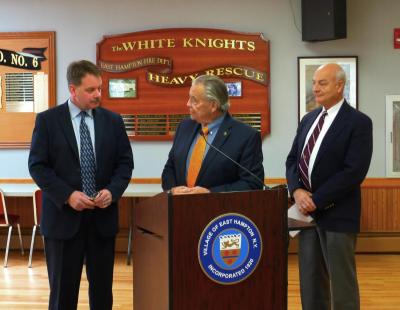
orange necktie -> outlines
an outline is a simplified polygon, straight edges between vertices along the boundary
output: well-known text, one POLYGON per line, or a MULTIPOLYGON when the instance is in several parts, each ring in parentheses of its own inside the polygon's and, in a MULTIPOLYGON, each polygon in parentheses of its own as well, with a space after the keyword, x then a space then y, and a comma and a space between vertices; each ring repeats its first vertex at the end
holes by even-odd
POLYGON ((204 137, 204 138, 200 136, 197 140, 192 152, 192 153, 187 174, 187 186, 190 187, 194 187, 195 183, 201 167, 206 147, 206 140, 209 132, 207 127, 203 127, 202 130, 204 137))

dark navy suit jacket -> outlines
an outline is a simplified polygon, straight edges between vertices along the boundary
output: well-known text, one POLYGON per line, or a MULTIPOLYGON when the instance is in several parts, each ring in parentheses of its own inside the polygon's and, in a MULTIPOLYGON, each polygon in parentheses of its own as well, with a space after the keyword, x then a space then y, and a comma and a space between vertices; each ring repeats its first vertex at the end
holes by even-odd
MULTIPOLYGON (((67 102, 61 105, 38 114, 32 138, 31 149, 29 157, 29 170, 32 177, 43 192, 43 207, 41 221, 41 231, 45 237, 60 239, 67 239, 73 237, 78 231, 83 212, 76 211, 65 203, 73 191, 82 189, 78 148, 67 102)), ((94 216, 98 233, 106 237, 115 235, 118 231, 118 209, 117 202, 125 190, 130 180, 133 167, 132 150, 121 117, 117 114, 102 108, 95 108, 93 112, 95 132, 96 180, 96 190, 107 189, 112 193, 113 203, 105 209, 95 208, 94 216)))
MULTIPOLYGON (((227 113, 222 123, 212 144, 213 145, 248 169, 262 180, 264 179, 264 171, 262 163, 263 159, 260 134, 254 129, 249 126, 234 119, 227 113)), ((204 159, 195 185, 207 188, 213 192, 242 191, 262 188, 261 182, 210 147, 204 159)), ((176 132, 175 138, 162 174, 162 186, 164 190, 168 190, 176 186, 186 185, 186 161, 190 147, 194 139, 199 132, 201 126, 195 120, 187 119, 181 122, 176 132)))
MULTIPOLYGON (((361 200, 361 193, 360 186, 368 171, 372 154, 372 123, 369 117, 353 108, 345 101, 326 134, 322 142, 316 158, 311 176, 312 188, 312 198, 317 208, 313 215, 317 225, 326 230, 341 232, 358 232, 360 228, 361 200)), ((321 111, 320 108, 307 114, 300 123, 293 144, 286 161, 286 176, 291 196, 297 188, 305 188, 300 179, 298 165, 307 134, 314 121, 321 111)))

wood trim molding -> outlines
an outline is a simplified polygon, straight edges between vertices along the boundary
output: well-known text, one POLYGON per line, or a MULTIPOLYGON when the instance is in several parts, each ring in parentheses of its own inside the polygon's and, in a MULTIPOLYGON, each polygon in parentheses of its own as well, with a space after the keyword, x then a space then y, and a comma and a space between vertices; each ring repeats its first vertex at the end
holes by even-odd
MULTIPOLYGON (((367 178, 362 184, 362 188, 400 188, 400 178, 367 178)), ((137 184, 161 184, 161 178, 132 178, 130 183, 137 184)), ((25 179, 21 178, 20 180, 15 178, 11 179, 4 178, 0 179, 0 183, 26 184, 33 183, 33 180, 29 178, 25 179)), ((264 181, 267 184, 286 184, 286 178, 265 178, 264 181)))
POLYGON ((130 183, 135 184, 161 184, 161 179, 159 178, 132 178, 130 182, 130 183))

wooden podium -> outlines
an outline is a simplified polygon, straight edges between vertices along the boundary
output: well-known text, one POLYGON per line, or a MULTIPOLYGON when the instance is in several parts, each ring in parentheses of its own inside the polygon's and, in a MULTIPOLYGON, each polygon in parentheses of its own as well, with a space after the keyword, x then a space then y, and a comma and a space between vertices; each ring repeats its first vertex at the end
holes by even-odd
POLYGON ((218 193, 174 196, 166 193, 162 193, 137 204, 134 209, 133 259, 134 295, 134 310, 159 310, 168 309, 172 310, 253 309, 287 309, 287 191, 284 187, 270 190, 224 193, 218 193), (206 226, 217 217, 228 213, 238 213, 250 219, 259 230, 262 241, 262 252, 257 268, 245 279, 237 284, 223 285, 212 280, 203 272, 199 262, 199 240, 206 226))

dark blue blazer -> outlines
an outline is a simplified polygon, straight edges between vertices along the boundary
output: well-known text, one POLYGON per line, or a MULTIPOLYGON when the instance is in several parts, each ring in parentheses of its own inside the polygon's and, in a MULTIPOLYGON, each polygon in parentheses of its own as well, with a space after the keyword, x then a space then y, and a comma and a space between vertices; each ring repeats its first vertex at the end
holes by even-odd
MULTIPOLYGON (((361 200, 361 193, 360 186, 368 171, 372 154, 372 122, 369 117, 353 108, 345 101, 326 134, 322 142, 316 158, 311 176, 312 186, 312 198, 317 207, 316 211, 313 216, 318 226, 328 231, 347 232, 358 232, 360 228, 361 200)), ((300 179, 298 165, 307 134, 309 130, 322 108, 319 108, 307 114, 300 123, 293 144, 286 161, 286 176, 291 196, 297 188, 305 188, 300 179)))
MULTIPOLYGON (((264 179, 264 171, 262 163, 263 159, 260 134, 256 130, 249 126, 234 119, 227 113, 222 123, 212 144, 255 174, 262 180, 264 179)), ((206 187, 213 192, 242 191, 262 188, 262 184, 251 175, 210 147, 203 161, 196 183, 196 186, 206 187)), ((176 186, 186 185, 186 161, 191 144, 198 133, 200 129, 200 125, 195 120, 187 119, 182 121, 178 127, 170 153, 162 174, 162 186, 164 190, 168 190, 176 186)))
MULTIPOLYGON (((29 156, 29 170, 32 177, 43 192, 43 205, 41 221, 41 230, 44 236, 51 238, 66 239, 73 237, 78 231, 83 213, 76 211, 65 203, 73 191, 82 189, 78 148, 67 102, 61 105, 38 114, 32 138, 31 148, 29 156)), ((96 189, 100 190, 106 188, 112 193, 113 201, 109 207, 104 209, 97 208, 93 210, 97 231, 104 236, 114 236, 118 231, 118 208, 117 201, 122 195, 130 181, 133 165, 132 152, 129 140, 127 136, 121 116, 117 114, 102 108, 95 108, 93 112, 95 132, 95 151, 97 168, 96 175, 96 189)))

